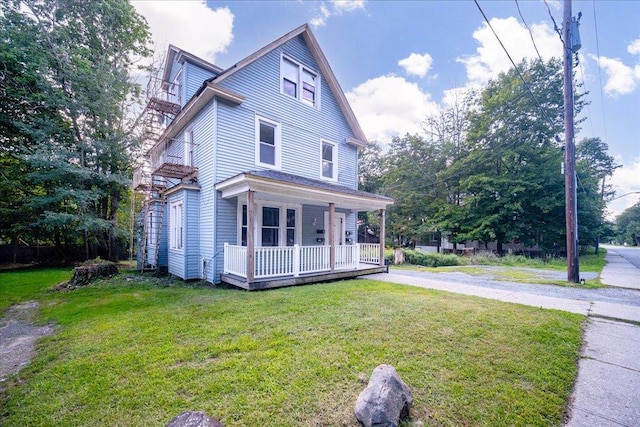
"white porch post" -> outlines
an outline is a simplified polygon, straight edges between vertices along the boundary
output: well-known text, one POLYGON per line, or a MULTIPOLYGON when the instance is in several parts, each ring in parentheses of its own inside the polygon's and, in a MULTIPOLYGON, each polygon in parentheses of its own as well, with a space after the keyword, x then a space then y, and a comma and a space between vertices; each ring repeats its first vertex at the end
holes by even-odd
POLYGON ((254 255, 255 251, 254 234, 255 217, 254 200, 254 191, 248 189, 247 194, 247 254, 246 258, 247 266, 247 270, 246 274, 248 283, 254 282, 255 272, 255 262, 254 255))
POLYGON ((385 237, 386 230, 385 209, 380 209, 380 241, 379 266, 385 266, 385 262, 384 255, 386 236, 385 237))
POLYGON ((335 270, 335 263, 336 259, 335 255, 336 253, 334 233, 335 223, 335 203, 329 203, 329 219, 328 230, 324 233, 328 233, 328 243, 330 247, 330 254, 329 252, 330 260, 330 269, 331 271, 335 270))

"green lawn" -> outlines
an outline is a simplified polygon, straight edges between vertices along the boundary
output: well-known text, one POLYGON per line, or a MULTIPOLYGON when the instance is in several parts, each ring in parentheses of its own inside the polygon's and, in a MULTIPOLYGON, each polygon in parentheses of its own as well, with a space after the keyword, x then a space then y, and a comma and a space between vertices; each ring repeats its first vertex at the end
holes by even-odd
POLYGON ((66 268, 48 269, 22 269, 16 270, 0 271, 0 316, 9 307, 14 304, 29 299, 36 299, 40 297, 53 285, 71 278, 73 268, 67 267, 66 268))
POLYGON ((289 426, 336 425, 357 426, 352 410, 374 367, 381 363, 392 364, 413 392, 412 425, 559 425, 573 384, 581 340, 583 316, 368 280, 355 280, 261 292, 249 292, 191 286, 167 280, 127 280, 122 276, 70 292, 40 294, 42 321, 57 321, 60 333, 41 342, 39 356, 9 386, 3 398, 3 424, 10 426, 37 425, 163 425, 183 410, 203 410, 222 421, 225 426, 289 426))

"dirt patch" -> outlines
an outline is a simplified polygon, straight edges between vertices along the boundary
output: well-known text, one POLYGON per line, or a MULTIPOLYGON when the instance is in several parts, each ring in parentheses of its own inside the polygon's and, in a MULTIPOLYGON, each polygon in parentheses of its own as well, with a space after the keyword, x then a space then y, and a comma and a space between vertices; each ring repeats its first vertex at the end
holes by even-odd
POLYGON ((15 305, 8 309, 4 318, 0 319, 0 387, 10 376, 14 375, 30 362, 35 355, 35 346, 38 339, 45 336, 54 334, 54 325, 37 326, 33 323, 38 306, 38 302, 30 301, 25 303, 15 305))

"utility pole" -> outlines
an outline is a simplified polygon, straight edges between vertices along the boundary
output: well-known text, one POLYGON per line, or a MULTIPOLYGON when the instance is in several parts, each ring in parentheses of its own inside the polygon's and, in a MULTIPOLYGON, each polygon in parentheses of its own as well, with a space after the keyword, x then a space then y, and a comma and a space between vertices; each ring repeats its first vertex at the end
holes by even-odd
POLYGON ((564 52, 563 56, 564 74, 564 114, 565 136, 565 207, 567 264, 568 282, 579 283, 578 241, 577 202, 577 188, 575 164, 574 119, 573 69, 573 54, 581 47, 577 31, 578 27, 578 22, 572 18, 571 0, 564 0, 564 12, 563 16, 564 26, 564 52))

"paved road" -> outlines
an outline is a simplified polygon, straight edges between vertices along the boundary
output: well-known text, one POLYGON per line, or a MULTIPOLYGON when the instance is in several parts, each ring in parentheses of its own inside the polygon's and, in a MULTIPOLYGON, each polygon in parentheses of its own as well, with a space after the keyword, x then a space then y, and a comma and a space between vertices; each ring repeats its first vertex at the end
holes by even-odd
POLYGON ((640 247, 615 246, 609 245, 602 245, 609 253, 613 251, 619 255, 623 258, 628 262, 633 265, 638 269, 640 269, 640 247))

